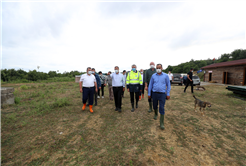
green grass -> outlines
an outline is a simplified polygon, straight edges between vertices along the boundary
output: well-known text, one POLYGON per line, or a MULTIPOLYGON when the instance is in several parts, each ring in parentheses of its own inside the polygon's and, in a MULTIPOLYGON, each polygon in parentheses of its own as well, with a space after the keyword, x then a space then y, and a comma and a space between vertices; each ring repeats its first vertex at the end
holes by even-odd
POLYGON ((107 87, 105 89, 105 99, 98 99, 98 106, 93 107, 94 113, 91 114, 88 107, 82 112, 81 94, 79 91, 79 84, 72 82, 64 82, 42 83, 32 84, 5 84, 2 86, 11 86, 15 88, 15 96, 16 104, 2 107, 1 114, 2 142, 2 165, 115 165, 187 165, 186 158, 193 165, 209 165, 203 155, 207 156, 211 165, 245 165, 246 158, 245 115, 245 101, 239 99, 229 95, 224 87, 217 86, 206 86, 207 91, 195 91, 195 95, 201 100, 211 102, 212 107, 205 110, 205 116, 201 116, 200 112, 194 112, 194 99, 188 88, 187 93, 182 93, 184 87, 180 86, 172 86, 171 99, 166 101, 165 112, 165 130, 160 130, 159 115, 157 120, 153 120, 153 113, 147 113, 148 105, 146 97, 139 102, 139 108, 132 113, 131 109, 129 93, 125 92, 125 97, 122 101, 122 114, 114 111, 114 101, 109 101, 107 87))

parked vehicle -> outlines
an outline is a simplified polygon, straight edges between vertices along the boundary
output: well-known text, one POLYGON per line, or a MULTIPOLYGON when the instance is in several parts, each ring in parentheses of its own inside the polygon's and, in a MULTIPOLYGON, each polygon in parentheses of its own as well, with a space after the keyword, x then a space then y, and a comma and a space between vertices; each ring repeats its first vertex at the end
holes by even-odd
POLYGON ((193 85, 200 85, 200 78, 198 76, 194 76, 192 77, 193 83, 193 85))
POLYGON ((172 84, 178 84, 182 86, 183 84, 183 80, 181 74, 173 74, 173 79, 172 84))

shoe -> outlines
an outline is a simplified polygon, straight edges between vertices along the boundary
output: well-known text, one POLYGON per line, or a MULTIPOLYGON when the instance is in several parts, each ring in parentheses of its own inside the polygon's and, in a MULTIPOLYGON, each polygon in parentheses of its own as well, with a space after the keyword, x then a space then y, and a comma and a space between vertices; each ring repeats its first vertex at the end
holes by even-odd
POLYGON ((158 112, 157 108, 156 110, 153 111, 155 112, 154 119, 157 120, 158 112))
POLYGON ((118 111, 118 108, 115 108, 115 111, 118 111))
POLYGON ((90 112, 93 113, 92 107, 94 106, 90 105, 89 106, 90 112))
POLYGON ((141 101, 141 96, 139 96, 139 101, 141 101))
POLYGON ((161 115, 160 118, 160 126, 163 131, 165 129, 164 124, 164 115, 161 115))
POLYGON ((136 101, 136 108, 138 108, 138 103, 136 101))
POLYGON ((96 97, 99 99, 100 97, 101 96, 96 97))
POLYGON ((104 96, 101 97, 104 98, 104 96))
POLYGON ((149 110, 148 111, 149 113, 152 112, 152 102, 149 102, 149 110))
POLYGON ((132 106, 131 112, 134 112, 134 103, 132 103, 131 102, 132 106))
POLYGON ((120 114, 122 112, 120 108, 119 107, 118 111, 120 114))
POLYGON ((184 93, 186 93, 185 90, 184 93))
POLYGON ((97 103, 95 103, 94 106, 97 106, 97 103))
POLYGON ((86 102, 85 104, 83 104, 82 110, 84 111, 86 106, 86 102))
POLYGON ((142 99, 144 99, 144 94, 142 94, 142 99))

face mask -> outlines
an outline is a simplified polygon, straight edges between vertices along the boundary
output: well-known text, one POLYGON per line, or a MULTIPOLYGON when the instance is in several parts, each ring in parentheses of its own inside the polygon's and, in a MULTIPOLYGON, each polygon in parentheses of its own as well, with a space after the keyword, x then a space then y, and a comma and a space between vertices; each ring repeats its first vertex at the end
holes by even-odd
POLYGON ((161 69, 156 69, 157 73, 161 73, 161 69))
POLYGON ((155 66, 154 65, 150 65, 151 68, 155 68, 155 66))
POLYGON ((136 69, 137 68, 132 68, 132 72, 133 70, 135 73, 136 69))
POLYGON ((92 71, 92 75, 93 74, 96 72, 92 71))
POLYGON ((143 74, 143 72, 140 73, 143 74))
POLYGON ((114 71, 117 73, 120 71, 116 70, 114 71))
POLYGON ((89 76, 91 73, 92 75, 92 71, 88 71, 89 76))
POLYGON ((191 72, 193 73, 193 69, 191 72))

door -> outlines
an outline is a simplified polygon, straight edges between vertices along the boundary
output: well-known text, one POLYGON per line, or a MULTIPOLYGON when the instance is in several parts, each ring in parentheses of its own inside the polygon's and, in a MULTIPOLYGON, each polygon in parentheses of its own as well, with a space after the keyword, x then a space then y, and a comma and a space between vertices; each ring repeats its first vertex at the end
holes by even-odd
POLYGON ((227 84, 228 76, 228 72, 223 72, 223 78, 222 82, 223 84, 227 84))
POLYGON ((244 67, 243 82, 243 85, 246 85, 246 67, 244 67))
POLYGON ((209 81, 212 81, 212 73, 209 73, 209 81))

